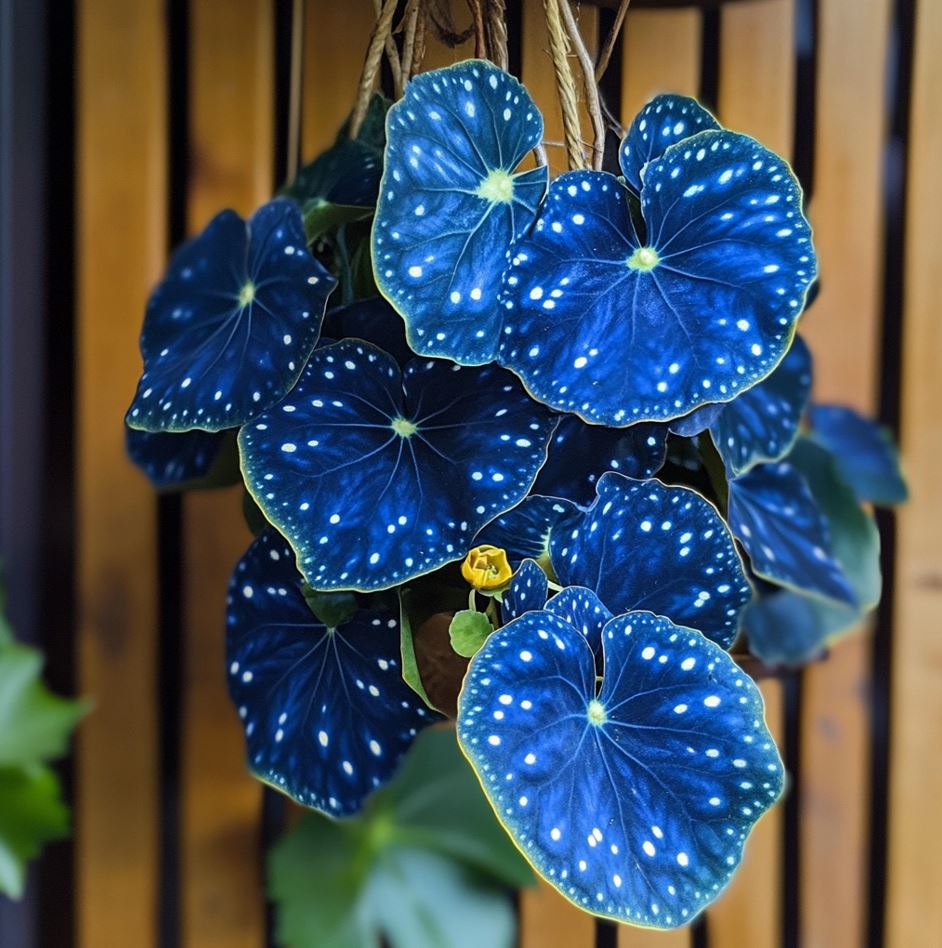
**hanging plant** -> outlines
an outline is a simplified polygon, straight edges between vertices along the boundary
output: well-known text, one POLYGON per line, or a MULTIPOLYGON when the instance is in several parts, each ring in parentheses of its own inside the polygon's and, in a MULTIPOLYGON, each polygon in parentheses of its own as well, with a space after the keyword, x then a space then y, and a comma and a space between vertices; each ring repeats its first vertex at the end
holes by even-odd
MULTIPOLYGON (((813 359, 797 332, 818 270, 800 185, 784 160, 683 96, 661 95, 643 107, 620 143, 617 168, 602 169, 604 126, 587 156, 573 123, 573 79, 563 46, 575 37, 569 5, 546 2, 572 169, 551 181, 541 155, 544 121, 526 88, 499 66, 480 58, 412 77, 419 3, 406 5, 405 49, 392 74, 405 91, 393 105, 369 94, 391 30, 393 2, 382 5, 355 111, 337 142, 246 223, 228 210, 178 253, 149 303, 141 339, 144 373, 127 417, 131 453, 160 488, 213 476, 236 435, 255 541, 235 569, 227 603, 229 689, 245 730, 251 771, 305 807, 355 821, 299 831, 353 853, 356 883, 345 895, 360 926, 412 946, 380 907, 361 908, 370 877, 362 853, 391 858, 370 834, 391 793, 423 798, 438 778, 426 752, 415 757, 395 793, 390 782, 422 730, 447 718, 493 812, 474 810, 485 840, 502 828, 537 873, 586 912, 659 929, 686 924, 718 896, 735 872, 752 826, 783 792, 785 771, 764 719, 762 697, 743 665, 791 666, 814 659, 879 598, 878 540, 866 502, 896 503, 906 495, 891 444, 871 423, 837 406, 809 406, 813 359)), ((500 34, 489 20, 478 42, 502 62, 500 34)), ((286 845, 274 863, 285 900, 284 869, 298 854, 286 845)), ((586 90, 595 89, 596 71, 577 48, 586 90)), ((297 912, 286 908, 292 942, 300 943, 297 912)))

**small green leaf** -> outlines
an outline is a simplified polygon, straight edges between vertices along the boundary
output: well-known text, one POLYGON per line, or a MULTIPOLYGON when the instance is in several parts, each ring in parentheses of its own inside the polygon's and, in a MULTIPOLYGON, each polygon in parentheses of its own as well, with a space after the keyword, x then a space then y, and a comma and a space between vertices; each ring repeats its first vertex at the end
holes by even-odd
POLYGON ((302 213, 306 236, 309 244, 313 244, 332 231, 345 224, 369 219, 373 213, 373 208, 331 203, 319 197, 305 203, 302 207, 302 213))
POLYGON ((429 699, 421 679, 414 647, 412 626, 411 609, 413 595, 409 589, 403 589, 400 593, 400 646, 403 680, 419 695, 429 708, 437 710, 429 699))
POLYGON ((453 731, 435 730, 422 733, 394 780, 375 795, 361 815, 339 822, 314 814, 306 815, 269 855, 269 893, 276 904, 279 942, 297 948, 372 948, 385 942, 392 948, 509 948, 514 942, 515 920, 504 884, 532 884, 532 872, 496 821, 471 770, 458 749, 453 731))
POLYGON ((13 898, 19 898, 22 893, 27 862, 38 855, 43 843, 64 837, 69 832, 69 812, 61 797, 59 783, 55 773, 45 766, 37 765, 29 767, 0 767, 0 891, 13 898))
POLYGON ((83 702, 64 699, 53 694, 41 683, 42 655, 36 650, 19 644, 14 641, 0 643, 0 767, 30 767, 66 753, 70 731, 87 710, 83 702))
POLYGON ((329 628, 337 628, 351 620, 358 610, 358 605, 355 595, 351 592, 318 591, 305 583, 302 588, 302 592, 307 605, 311 611, 320 622, 329 628))
POLYGON ((462 610, 455 615, 449 627, 449 633, 452 647, 456 653, 464 657, 471 658, 480 648, 494 630, 490 621, 484 613, 472 610, 462 610))

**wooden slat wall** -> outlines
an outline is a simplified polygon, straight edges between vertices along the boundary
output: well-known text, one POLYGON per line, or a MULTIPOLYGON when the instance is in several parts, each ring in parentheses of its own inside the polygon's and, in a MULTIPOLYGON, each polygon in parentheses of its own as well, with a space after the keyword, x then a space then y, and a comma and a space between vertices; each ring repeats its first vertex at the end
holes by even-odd
MULTIPOLYGON (((159 899, 179 897, 180 944, 192 948, 251 948, 265 944, 259 788, 244 772, 242 737, 226 698, 222 657, 224 597, 229 570, 247 541, 234 490, 191 496, 182 503, 182 658, 179 893, 160 892, 159 725, 158 662, 157 503, 145 480, 124 460, 121 419, 138 371, 137 336, 146 293, 164 266, 168 228, 168 27, 162 0, 77 0, 77 559, 79 690, 96 698, 97 708, 81 730, 77 771, 77 946, 157 945, 159 899)), ((942 9, 926 0, 919 5, 906 246, 902 411, 903 445, 915 499, 899 516, 894 631, 892 763, 886 946, 942 944, 942 827, 938 811, 942 772, 932 751, 942 720, 942 656, 934 610, 942 582, 939 533, 942 511, 933 478, 942 458, 938 361, 942 348, 935 308, 942 292, 937 168, 942 156, 935 106, 942 95, 942 9)), ((816 397, 875 411, 880 383, 882 178, 886 129, 885 73, 894 0, 835 0, 819 0, 814 199, 810 207, 822 266, 822 295, 801 328, 816 355, 816 397)), ((828 661, 805 670, 801 711, 801 944, 810 948, 862 948, 868 881, 870 764, 869 630, 838 643, 828 661)), ((248 213, 271 194, 274 177, 274 5, 268 0, 192 0, 188 13, 190 170, 186 198, 186 227, 193 233, 224 205, 248 213)), ((793 145, 795 0, 756 0, 732 5, 722 13, 718 110, 722 120, 787 154, 793 145)), ((764 817, 747 849, 743 870, 708 916, 707 930, 656 933, 627 928, 601 932, 598 943, 626 948, 774 948, 781 943, 782 811, 764 817)), ((301 136, 303 160, 327 146, 350 108, 374 15, 373 0, 306 1, 301 136)), ((696 93, 700 74, 701 16, 697 11, 631 9, 619 70, 623 123, 656 91, 696 93)), ((522 948, 591 948, 597 940, 595 923, 545 886, 521 896, 522 948)), ((550 143, 563 138, 539 0, 524 0, 520 46, 523 79, 544 110, 550 143)), ((472 55, 472 43, 452 51, 429 37, 428 69, 472 55)), ((763 683, 770 726, 782 738, 781 686, 763 683)), ((578 11, 584 35, 596 43, 599 14, 585 4, 578 11)), ((552 169, 565 169, 565 149, 548 147, 552 169)))
POLYGON ((937 749, 942 726, 942 638, 938 633, 942 586, 942 497, 937 476, 942 462, 942 381, 938 367, 942 344, 938 307, 942 286, 942 194, 938 174, 942 150, 937 106, 942 96, 942 63, 939 52, 942 29, 942 5, 925 1, 917 5, 917 32, 911 138, 908 170, 910 177, 906 248, 902 382, 902 436, 913 500, 898 515, 893 693, 887 945, 942 945, 942 819, 938 802, 942 797, 942 764, 937 749))
MULTIPOLYGON (((841 401, 871 413, 876 411, 880 380, 877 355, 882 317, 880 305, 880 203, 885 115, 884 83, 890 4, 887 0, 871 0, 864 17, 856 0, 822 0, 820 11, 815 190, 810 210, 821 267, 821 295, 800 327, 815 356, 814 397, 820 401, 841 401)), ((809 948, 855 948, 863 943, 866 906, 870 739, 869 666, 872 637, 869 623, 835 647, 828 660, 804 672, 802 771, 804 778, 802 806, 802 939, 809 948)))
MULTIPOLYGON (((251 948, 265 943, 260 842, 261 787, 246 771, 243 732, 226 693, 224 642, 226 590, 232 567, 251 539, 241 517, 241 488, 191 493, 184 497, 182 535, 183 620, 181 629, 184 679, 181 739, 181 837, 180 841, 181 945, 185 948, 251 948)), ((222 207, 232 207, 245 217, 271 196, 273 181, 274 36, 271 3, 266 0, 196 0, 189 10, 190 106, 189 173, 186 208, 187 232, 197 234, 222 207)))
POLYGON ((123 412, 133 393, 140 366, 137 345, 143 300, 166 262, 166 51, 161 0, 82 0, 77 7, 78 56, 77 143, 77 409, 76 413, 77 523, 78 689, 95 698, 96 708, 83 724, 78 741, 76 837, 77 847, 77 940, 80 948, 120 945, 151 946, 156 934, 159 772, 155 675, 157 616, 156 503, 152 489, 124 458, 123 412))

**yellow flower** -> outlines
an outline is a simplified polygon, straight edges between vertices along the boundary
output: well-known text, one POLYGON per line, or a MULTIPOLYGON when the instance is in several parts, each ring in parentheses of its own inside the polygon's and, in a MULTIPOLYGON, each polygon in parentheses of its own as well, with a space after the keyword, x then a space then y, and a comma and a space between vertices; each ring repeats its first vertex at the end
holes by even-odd
POLYGON ((513 571, 508 562, 505 550, 489 545, 482 545, 471 550, 464 561, 461 568, 463 577, 475 588, 481 590, 495 590, 507 584, 512 577, 513 571))

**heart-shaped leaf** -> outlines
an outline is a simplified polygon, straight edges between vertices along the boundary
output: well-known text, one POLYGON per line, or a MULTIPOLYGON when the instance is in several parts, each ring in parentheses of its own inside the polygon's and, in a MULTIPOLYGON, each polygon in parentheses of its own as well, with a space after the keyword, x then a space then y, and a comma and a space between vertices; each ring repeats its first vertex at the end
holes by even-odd
POLYGON ((775 461, 785 456, 795 441, 811 388, 811 355, 803 340, 796 336, 791 348, 777 368, 766 379, 724 405, 709 425, 712 438, 731 476, 743 474, 759 462, 775 461))
POLYGON ((630 192, 611 175, 592 171, 566 173, 553 182, 534 230, 514 247, 501 294, 505 319, 498 360, 520 375, 532 395, 559 410, 575 413, 592 423, 619 426, 681 417, 707 402, 726 402, 768 375, 787 351, 816 266, 808 222, 802 214, 800 187, 785 162, 748 137, 725 131, 705 131, 673 146, 646 167, 640 200, 646 234, 638 233, 630 211, 630 192))
POLYGON ((840 476, 853 490, 858 499, 880 505, 892 506, 907 501, 908 491, 900 467, 899 456, 890 432, 846 406, 821 404, 810 407, 810 420, 813 438, 829 450, 834 457, 840 476))
POLYGON ((505 623, 531 610, 544 608, 548 595, 548 580, 542 568, 533 559, 525 559, 517 570, 509 587, 503 594, 501 602, 501 616, 505 623))
POLYGON ((801 472, 826 523, 832 555, 851 585, 859 608, 789 590, 778 591, 750 604, 744 616, 744 624, 752 652, 769 664, 799 664, 812 658, 837 636, 851 627, 878 602, 881 594, 880 535, 872 516, 862 509, 853 492, 839 474, 835 460, 826 449, 802 435, 788 456, 788 462, 801 472))
POLYGON ((800 472, 788 463, 760 465, 729 483, 729 521, 734 534, 740 539, 749 555, 753 570, 760 576, 775 584, 822 596, 856 608, 857 602, 855 593, 837 562, 832 558, 827 524, 800 472))
POLYGON ((669 617, 675 623, 697 629, 723 647, 729 647, 737 635, 740 614, 752 593, 729 530, 713 506, 693 490, 665 485, 656 480, 635 481, 615 473, 607 473, 599 480, 595 502, 585 510, 574 509, 563 530, 554 531, 549 538, 551 562, 561 585, 591 588, 614 615, 632 610, 645 610, 669 617))
POLYGON ((614 470, 627 476, 640 479, 653 476, 663 465, 666 453, 667 426, 659 424, 640 424, 621 429, 587 424, 576 416, 568 415, 561 419, 550 445, 547 462, 541 470, 533 489, 535 493, 569 499, 579 504, 590 504, 595 495, 595 485, 599 476, 609 470, 614 470))
POLYGON ((379 288, 402 315, 406 323, 411 347, 418 353, 448 357, 464 364, 482 364, 494 359, 501 322, 496 297, 508 247, 530 228, 546 190, 547 170, 544 166, 516 174, 521 159, 542 140, 543 118, 525 89, 511 76, 485 61, 473 60, 417 76, 410 82, 403 99, 392 107, 388 116, 386 162, 373 231, 374 270, 379 288))
POLYGON ((292 201, 279 198, 259 208, 247 223, 231 209, 218 214, 202 233, 177 251, 163 280, 150 296, 140 342, 145 367, 126 420, 131 427, 151 431, 219 430, 236 427, 278 402, 295 383, 318 339, 326 301, 336 281, 308 252, 300 214, 292 201))
POLYGON ((655 97, 637 114, 620 146, 619 153, 619 163, 623 174, 631 187, 640 194, 642 187, 642 171, 648 163, 662 156, 668 147, 704 130, 715 130, 721 127, 714 117, 692 98, 673 94, 664 94, 655 97))
POLYGON ((307 606, 290 546, 271 529, 258 537, 237 565, 230 584, 227 615, 227 658, 229 691, 245 728, 249 767, 256 776, 299 802, 335 816, 358 811, 367 796, 387 781, 419 731, 436 719, 401 678, 399 615, 362 610, 347 624, 334 629, 320 623, 307 606))
POLYGON ((159 489, 178 488, 194 485, 208 477, 216 466, 227 440, 234 437, 225 431, 209 432, 198 430, 183 432, 148 432, 126 427, 126 450, 130 458, 147 476, 153 485, 159 489))
POLYGON ((391 587, 465 556, 473 536, 482 525, 519 501, 526 494, 545 459, 546 445, 557 422, 548 411, 530 399, 512 376, 495 366, 463 367, 440 361, 415 359, 403 372, 387 353, 355 339, 316 350, 295 390, 281 404, 242 429, 239 438, 246 484, 267 517, 291 541, 306 579, 314 588, 374 590, 391 587))
POLYGON ((554 532, 564 529, 578 508, 573 504, 559 498, 534 495, 528 496, 518 504, 485 526, 475 538, 472 546, 488 544, 504 549, 512 566, 517 567, 524 559, 549 560, 550 539, 554 532))
POLYGON ((537 871, 569 899, 594 914, 662 929, 683 925, 719 894, 741 859, 743 844, 755 822, 778 797, 783 787, 783 767, 763 719, 763 699, 754 684, 721 649, 696 632, 645 612, 612 618, 603 629, 603 677, 600 691, 596 687, 596 657, 581 631, 550 612, 529 612, 496 632, 472 660, 459 703, 458 734, 462 748, 475 768, 497 815, 537 871))

